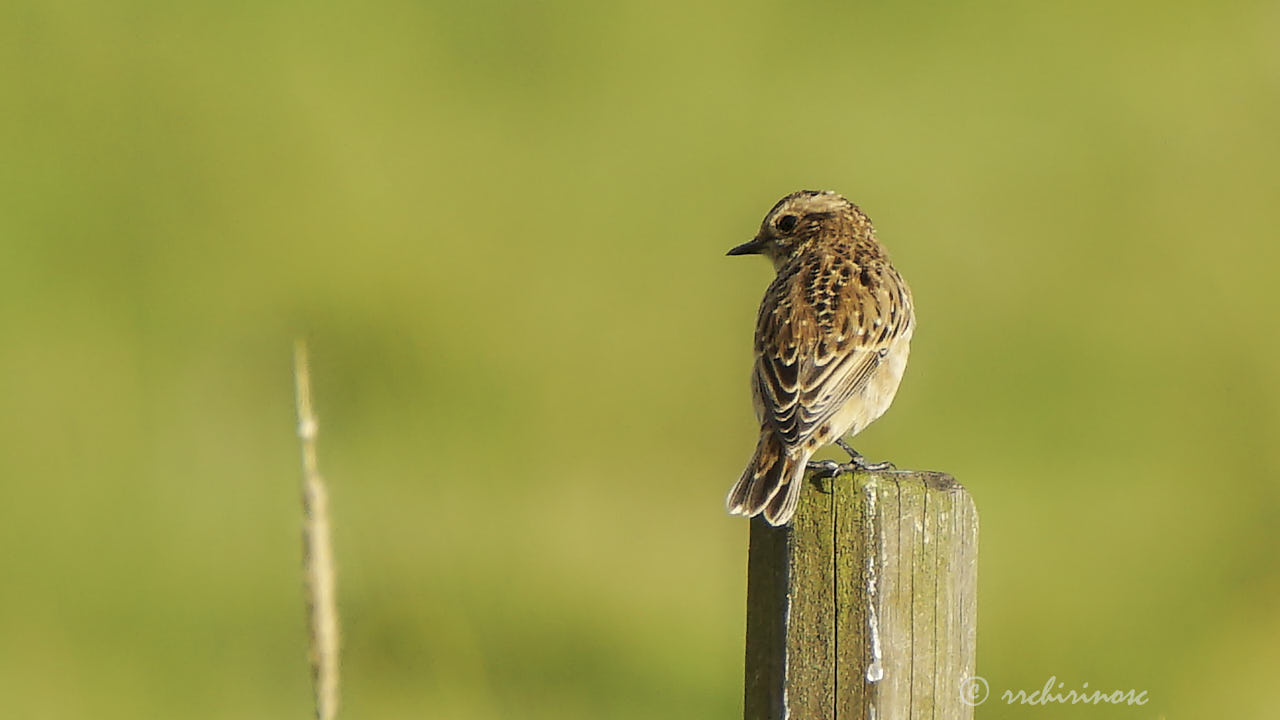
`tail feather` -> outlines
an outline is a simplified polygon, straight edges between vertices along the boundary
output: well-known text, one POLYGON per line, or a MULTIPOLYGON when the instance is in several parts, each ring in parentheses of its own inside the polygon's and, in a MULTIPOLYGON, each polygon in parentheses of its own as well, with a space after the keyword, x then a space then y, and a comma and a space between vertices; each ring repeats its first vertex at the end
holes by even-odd
POLYGON ((771 432, 763 432, 754 455, 741 476, 730 491, 725 503, 730 514, 739 514, 750 517, 763 513, 765 518, 771 525, 778 526, 787 524, 795 513, 803 483, 803 475, 811 453, 801 452, 795 456, 787 453, 780 440, 771 432))

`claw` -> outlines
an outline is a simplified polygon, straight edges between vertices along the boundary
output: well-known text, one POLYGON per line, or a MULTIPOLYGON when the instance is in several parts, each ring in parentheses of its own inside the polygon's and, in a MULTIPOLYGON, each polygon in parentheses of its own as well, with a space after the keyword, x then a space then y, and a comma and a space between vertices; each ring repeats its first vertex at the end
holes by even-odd
POLYGON ((873 472, 887 470, 893 470, 897 467, 891 462, 887 461, 883 461, 875 463, 867 463, 864 458, 860 457, 849 463, 862 471, 873 472))
POLYGON ((811 461, 807 463, 807 468, 814 471, 818 477, 834 477, 841 472, 841 465, 835 461, 829 460, 823 461, 811 461))

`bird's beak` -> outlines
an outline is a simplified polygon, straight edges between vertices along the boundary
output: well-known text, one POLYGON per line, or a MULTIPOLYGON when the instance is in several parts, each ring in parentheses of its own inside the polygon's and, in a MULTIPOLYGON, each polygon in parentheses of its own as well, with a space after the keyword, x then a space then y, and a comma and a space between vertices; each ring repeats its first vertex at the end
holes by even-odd
POLYGON ((727 255, 731 256, 755 254, 761 254, 766 244, 765 240, 759 236, 751 240, 735 247, 728 251, 727 255))

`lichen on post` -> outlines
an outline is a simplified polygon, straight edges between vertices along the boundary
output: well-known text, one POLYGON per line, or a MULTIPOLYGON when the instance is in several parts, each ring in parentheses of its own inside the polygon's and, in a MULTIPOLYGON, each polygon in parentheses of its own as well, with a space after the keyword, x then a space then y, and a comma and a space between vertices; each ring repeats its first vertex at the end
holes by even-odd
POLYGON ((975 670, 977 511, 967 491, 948 475, 934 472, 882 471, 809 481, 793 524, 775 529, 757 517, 751 524, 748 589, 745 713, 747 720, 817 719, 832 720, 909 717, 970 718, 973 712, 961 691, 975 670))

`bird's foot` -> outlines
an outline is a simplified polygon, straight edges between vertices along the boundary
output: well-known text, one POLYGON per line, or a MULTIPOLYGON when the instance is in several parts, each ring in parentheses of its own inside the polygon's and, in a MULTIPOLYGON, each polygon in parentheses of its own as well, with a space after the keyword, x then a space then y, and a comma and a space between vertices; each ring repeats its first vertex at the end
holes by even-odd
POLYGON ((840 474, 843 468, 842 465, 832 460, 826 460, 824 461, 808 461, 806 468, 815 472, 815 477, 834 477, 840 474))
POLYGON ((888 470, 895 470, 896 466, 891 461, 884 461, 873 463, 869 463, 863 458, 857 458, 849 464, 860 470, 868 472, 874 472, 888 470))
POLYGON ((846 467, 867 472, 871 472, 896 469, 893 463, 886 461, 874 463, 868 462, 864 456, 853 448, 841 438, 835 443, 850 455, 850 462, 846 467))

